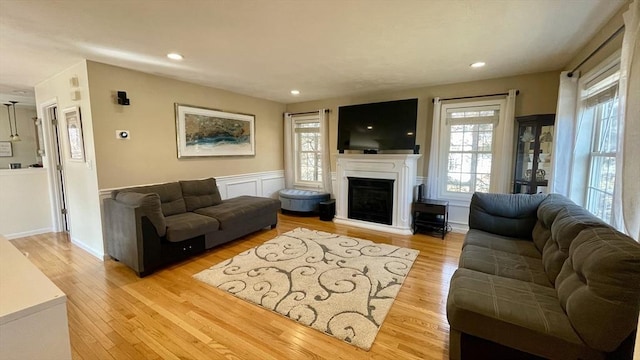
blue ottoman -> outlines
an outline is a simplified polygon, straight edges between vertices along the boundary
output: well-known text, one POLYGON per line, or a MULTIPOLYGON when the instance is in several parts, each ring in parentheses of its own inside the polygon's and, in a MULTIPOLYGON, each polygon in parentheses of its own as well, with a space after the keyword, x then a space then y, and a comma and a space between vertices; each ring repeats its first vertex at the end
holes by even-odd
POLYGON ((279 198, 281 202, 281 209, 284 210, 300 212, 317 212, 319 207, 319 202, 330 200, 330 194, 322 192, 304 190, 288 189, 279 190, 279 198))

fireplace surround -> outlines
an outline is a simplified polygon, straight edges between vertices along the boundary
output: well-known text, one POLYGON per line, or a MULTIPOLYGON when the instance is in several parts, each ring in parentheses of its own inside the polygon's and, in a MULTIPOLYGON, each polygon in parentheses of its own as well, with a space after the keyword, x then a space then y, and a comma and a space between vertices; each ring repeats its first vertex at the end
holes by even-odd
MULTIPOLYGON (((411 227, 411 204, 414 198, 414 189, 416 182, 417 164, 420 154, 337 154, 336 181, 336 213, 335 222, 382 231, 401 234, 412 234, 411 227), (349 178, 372 180, 386 180, 391 183, 392 191, 390 222, 373 221, 365 216, 349 216, 349 178)), ((376 203, 380 203, 379 198, 376 203)))

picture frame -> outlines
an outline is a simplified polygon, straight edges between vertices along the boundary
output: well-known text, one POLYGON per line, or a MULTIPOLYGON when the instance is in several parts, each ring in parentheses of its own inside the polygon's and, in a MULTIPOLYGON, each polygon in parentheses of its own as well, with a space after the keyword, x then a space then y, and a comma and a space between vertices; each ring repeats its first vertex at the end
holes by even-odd
POLYGON ((0 141, 0 157, 11 157, 13 156, 12 147, 12 143, 9 141, 0 141))
POLYGON ((177 152, 178 158, 195 157, 227 156, 255 156, 255 115, 231 112, 208 108, 175 103, 176 130, 177 140, 177 152))
POLYGON ((77 106, 62 109, 62 114, 65 121, 67 138, 69 160, 80 162, 85 162, 85 156, 83 136, 81 117, 80 108, 77 106))

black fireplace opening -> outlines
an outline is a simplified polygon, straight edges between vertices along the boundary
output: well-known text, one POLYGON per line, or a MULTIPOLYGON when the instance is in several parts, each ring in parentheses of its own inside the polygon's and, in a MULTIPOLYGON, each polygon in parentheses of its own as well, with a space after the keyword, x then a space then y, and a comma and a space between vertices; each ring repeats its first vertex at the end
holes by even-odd
POLYGON ((395 179, 376 179, 368 178, 348 177, 348 218, 372 222, 389 225, 392 225, 393 203, 393 192, 395 179))

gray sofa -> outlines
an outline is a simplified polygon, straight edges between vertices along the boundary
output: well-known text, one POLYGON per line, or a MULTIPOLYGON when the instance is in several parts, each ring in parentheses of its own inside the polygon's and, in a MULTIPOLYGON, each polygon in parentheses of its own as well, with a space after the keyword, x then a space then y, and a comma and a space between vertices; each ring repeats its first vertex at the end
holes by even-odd
POLYGON ((244 196, 222 200, 214 178, 208 179, 173 182, 155 185, 123 189, 113 191, 110 198, 104 199, 105 223, 105 235, 108 254, 113 258, 129 266, 142 278, 161 267, 269 226, 275 228, 280 207, 280 200, 260 197, 244 196))
POLYGON ((447 303, 447 315, 450 325, 450 359, 493 359, 631 359, 640 305, 640 244, 604 223, 584 209, 561 195, 515 195, 475 193, 471 202, 469 220, 470 229, 465 238, 458 268, 452 277, 447 303))

